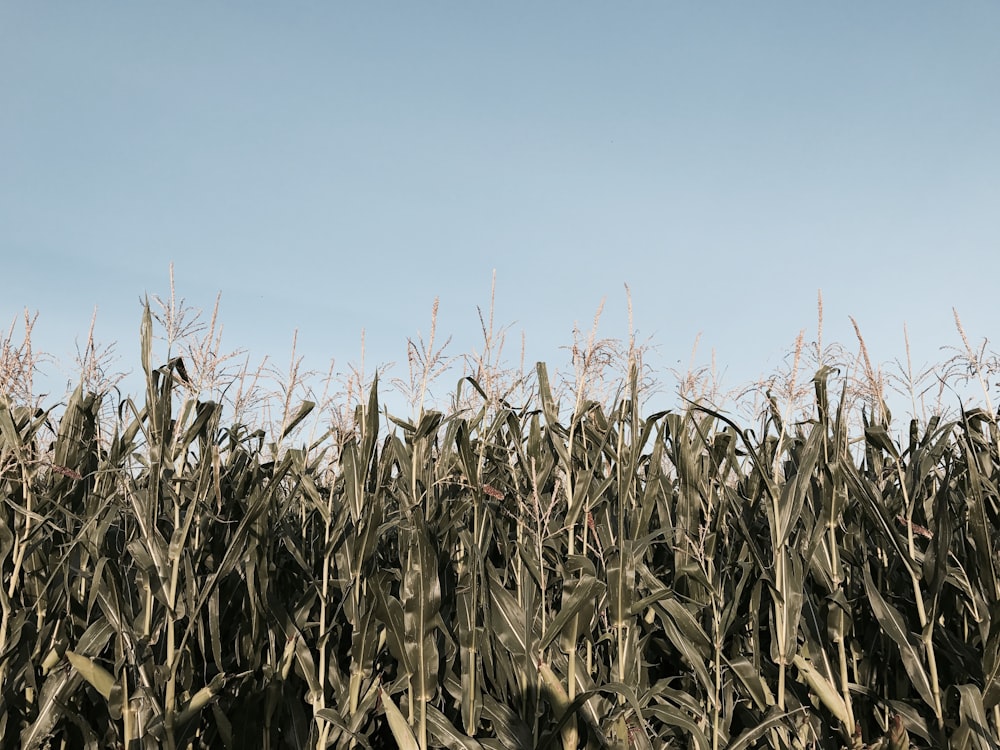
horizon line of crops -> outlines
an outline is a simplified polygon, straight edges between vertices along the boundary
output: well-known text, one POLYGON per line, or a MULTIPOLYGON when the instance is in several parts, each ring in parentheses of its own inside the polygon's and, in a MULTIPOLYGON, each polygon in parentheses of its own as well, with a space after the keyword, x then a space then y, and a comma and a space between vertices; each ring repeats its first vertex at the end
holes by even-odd
POLYGON ((275 433, 223 421, 223 406, 190 387, 183 357, 154 362, 151 313, 143 315, 141 349, 147 389, 140 403, 124 397, 110 420, 100 395, 77 388, 54 426, 50 411, 0 400, 0 732, 5 746, 124 747, 685 748, 994 748, 1000 737, 1000 583, 997 576, 999 435, 992 407, 912 424, 902 439, 894 439, 883 409, 853 413, 844 392, 830 397, 831 370, 822 366, 812 380, 813 406, 808 418, 792 422, 773 399, 750 426, 705 405, 642 415, 638 366, 634 361, 610 404, 588 398, 583 385, 561 406, 542 363, 535 370, 536 400, 512 404, 472 377, 462 380, 453 411, 420 410, 413 421, 382 415, 376 378, 348 424, 303 444, 293 437, 317 404, 288 401, 275 433))

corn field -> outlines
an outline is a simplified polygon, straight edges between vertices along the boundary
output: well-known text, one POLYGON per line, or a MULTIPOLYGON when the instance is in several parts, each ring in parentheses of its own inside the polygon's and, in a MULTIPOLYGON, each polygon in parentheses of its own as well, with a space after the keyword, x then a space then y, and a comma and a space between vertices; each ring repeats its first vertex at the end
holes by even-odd
POLYGON ((473 377, 462 382, 479 407, 420 411, 414 420, 387 417, 380 404, 377 378, 355 408, 350 425, 298 444, 296 428, 316 407, 310 400, 292 404, 275 433, 224 420, 223 406, 188 387, 183 358, 154 362, 148 306, 142 323, 143 396, 123 399, 109 417, 100 394, 78 387, 54 424, 53 411, 5 398, 0 403, 0 734, 4 748, 442 748, 484 750, 831 748, 996 748, 1000 742, 1000 428, 991 409, 965 409, 954 418, 913 422, 901 441, 885 418, 853 413, 826 366, 814 373, 808 418, 789 421, 772 401, 750 425, 708 406, 642 414, 635 366, 610 404, 582 398, 563 409, 542 363, 534 371, 534 398, 518 404, 491 397, 473 377))

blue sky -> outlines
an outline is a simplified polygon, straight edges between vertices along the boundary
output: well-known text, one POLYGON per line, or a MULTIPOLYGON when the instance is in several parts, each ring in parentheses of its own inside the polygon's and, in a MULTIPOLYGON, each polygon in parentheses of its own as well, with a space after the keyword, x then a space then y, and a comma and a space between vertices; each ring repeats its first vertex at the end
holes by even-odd
POLYGON ((406 360, 406 338, 427 330, 432 301, 440 296, 440 333, 453 335, 452 355, 479 346, 477 306, 488 307, 492 272, 497 271, 497 322, 509 325, 512 356, 524 331, 528 359, 563 360, 575 321, 586 329, 604 299, 603 336, 627 335, 625 283, 630 286, 638 335, 658 347, 648 362, 658 369, 686 364, 699 333, 701 364, 715 355, 727 383, 736 386, 778 367, 801 329, 815 338, 817 291, 824 297, 824 339, 856 347, 848 315, 856 317, 876 360, 901 357, 906 323, 917 364, 942 360, 940 347, 959 344, 951 313, 956 307, 972 340, 995 335, 1000 239, 1000 3, 983 2, 352 3, 3 3, 0 7, 0 318, 4 328, 25 308, 39 311, 35 342, 67 363, 98 307, 97 338, 117 342, 122 369, 138 368, 139 297, 167 293, 168 265, 174 263, 178 292, 191 304, 209 309, 221 290, 225 345, 286 361, 294 329, 307 366, 342 370, 359 355, 360 332, 366 330, 368 363, 406 360))

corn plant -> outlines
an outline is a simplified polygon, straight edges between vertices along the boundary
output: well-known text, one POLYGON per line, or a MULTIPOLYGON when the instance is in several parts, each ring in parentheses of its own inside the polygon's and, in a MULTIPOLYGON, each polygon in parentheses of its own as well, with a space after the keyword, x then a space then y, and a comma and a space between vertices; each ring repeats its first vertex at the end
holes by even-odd
MULTIPOLYGON (((1000 429, 990 407, 909 424, 899 440, 884 403, 859 403, 833 368, 821 364, 810 384, 812 404, 793 413, 771 392, 752 423, 701 402, 645 414, 639 360, 633 356, 611 397, 587 386, 594 341, 580 349, 578 378, 571 388, 555 387, 544 364, 510 390, 469 376, 461 381, 448 411, 430 407, 426 380, 415 376, 414 418, 386 413, 377 376, 361 399, 337 406, 335 423, 304 441, 299 428, 322 409, 289 386, 269 430, 231 418, 221 397, 205 395, 184 351, 156 359, 151 311, 140 323, 145 392, 108 409, 109 393, 85 378, 61 408, 42 408, 20 391, 6 390, 0 400, 0 729, 3 747, 228 748, 615 748, 993 748, 1000 742, 1000 593, 997 526, 1000 521, 1000 429)), ((437 361, 432 337, 424 358, 437 361)))

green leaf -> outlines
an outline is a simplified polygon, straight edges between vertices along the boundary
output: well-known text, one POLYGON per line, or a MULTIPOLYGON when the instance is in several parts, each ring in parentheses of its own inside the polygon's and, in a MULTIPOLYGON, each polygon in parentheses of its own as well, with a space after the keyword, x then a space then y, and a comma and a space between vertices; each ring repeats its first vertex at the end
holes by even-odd
POLYGON ((312 412, 316 405, 314 402, 306 400, 301 403, 296 411, 290 419, 286 416, 286 423, 279 437, 278 442, 282 441, 312 412))
POLYGON ((826 437, 820 429, 812 429, 798 457, 798 465, 794 476, 787 481, 781 494, 777 529, 778 533, 774 544, 776 549, 785 546, 792 531, 801 516, 803 507, 809 494, 814 470, 826 437))
POLYGON ((959 708, 960 728, 968 732, 970 738, 974 738, 975 745, 984 750, 992 750, 996 747, 979 688, 970 684, 954 686, 954 690, 959 694, 960 700, 959 708))
POLYGON ((872 579, 868 566, 864 564, 863 571, 865 588, 872 610, 883 630, 898 646, 904 668, 910 678, 911 683, 928 706, 933 708, 935 704, 929 679, 923 666, 918 645, 911 638, 904 619, 899 611, 885 601, 872 579))
POLYGON ((782 713, 777 708, 773 708, 760 723, 748 729, 727 746, 727 750, 745 750, 771 730, 784 726, 788 727, 789 719, 802 713, 803 709, 796 709, 782 713))
POLYGON ((482 750, 482 745, 474 739, 459 732, 449 720, 437 709, 431 705, 427 705, 427 722, 430 733, 435 741, 435 747, 445 747, 451 750, 482 750))
POLYGON ((551 643, 553 639, 560 635, 570 622, 574 618, 588 605, 593 608, 594 600, 604 592, 605 585, 592 576, 583 576, 577 583, 572 594, 562 607, 556 617, 550 622, 537 647, 539 651, 544 650, 551 643))
POLYGON ((849 728, 850 721, 848 708, 846 702, 834 683, 829 680, 807 660, 798 654, 794 654, 793 663, 796 667, 802 680, 817 696, 825 707, 840 721, 842 726, 849 728))
POLYGON ((523 664, 528 654, 528 649, 523 629, 525 618, 525 612, 510 593, 492 575, 486 580, 492 604, 490 611, 492 618, 492 628, 494 635, 517 662, 523 664))
POLYGON ((381 700, 390 729, 399 750, 420 750, 418 742, 405 718, 391 697, 384 689, 380 688, 381 700))
POLYGON ((711 744, 700 727, 698 722, 684 711, 674 706, 667 704, 658 704, 646 707, 644 712, 647 717, 656 718, 670 726, 676 726, 688 734, 698 750, 709 750, 711 744))
POLYGON ((112 687, 114 686, 115 680, 112 674, 88 657, 77 654, 67 649, 66 657, 77 672, 107 700, 110 699, 112 687))
POLYGON ((756 666, 746 657, 735 658, 731 660, 723 657, 734 674, 752 698, 756 707, 760 711, 765 711, 775 703, 775 699, 766 681, 756 666))
POLYGON ((895 459, 899 459, 899 454, 895 445, 884 426, 880 425, 874 425, 865 429, 865 437, 867 442, 874 447, 886 452, 895 459))
POLYGON ((46 741, 59 721, 66 713, 70 704, 70 698, 84 680, 81 673, 75 670, 64 669, 51 672, 42 685, 37 702, 37 713, 33 722, 22 730, 19 738, 21 750, 35 750, 47 745, 46 741))
POLYGON ((414 679, 413 688, 416 701, 427 702, 433 698, 437 688, 438 672, 438 652, 434 632, 441 604, 441 589, 437 566, 437 558, 418 509, 414 514, 406 565, 400 592, 404 616, 405 646, 414 679))

